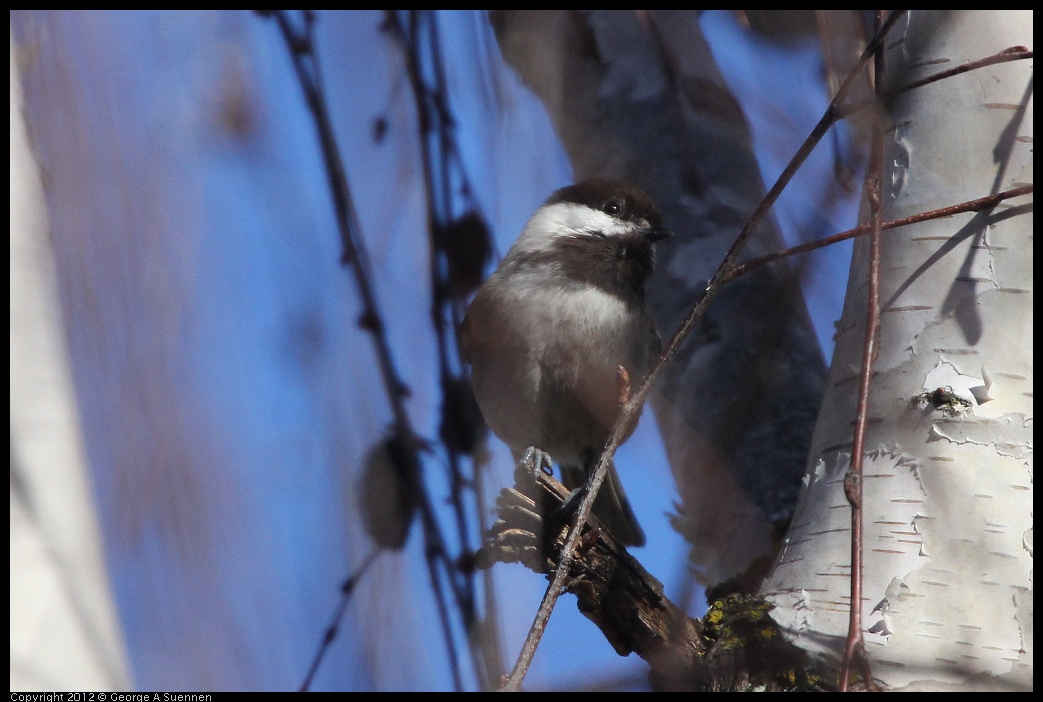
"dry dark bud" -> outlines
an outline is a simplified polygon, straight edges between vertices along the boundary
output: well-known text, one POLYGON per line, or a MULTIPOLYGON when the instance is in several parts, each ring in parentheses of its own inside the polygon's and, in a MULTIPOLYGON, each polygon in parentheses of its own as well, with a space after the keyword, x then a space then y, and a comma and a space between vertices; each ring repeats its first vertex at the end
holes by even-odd
POLYGON ((617 384, 620 406, 624 405, 630 400, 631 394, 631 384, 628 371, 621 365, 617 367, 617 384))
POLYGON ((473 392, 469 378, 448 378, 443 381, 443 399, 440 428, 440 438, 447 448, 460 454, 471 455, 486 433, 487 429, 473 392))
POLYGON ((600 527, 594 527, 582 534, 576 550, 577 556, 581 557, 591 550, 597 543, 599 538, 601 537, 602 531, 600 527))
POLYGON ((358 321, 359 327, 371 332, 376 332, 382 327, 382 323, 378 315, 371 311, 366 311, 359 315, 358 321))
POLYGON ((862 475, 853 471, 849 471, 845 474, 844 481, 844 490, 846 498, 853 507, 861 507, 861 495, 859 491, 862 480, 862 475))
POLYGON ((478 288, 482 281, 485 267, 491 256, 491 237, 489 228, 483 216, 476 211, 471 210, 447 225, 436 235, 439 245, 445 253, 448 265, 449 293, 456 297, 464 297, 478 288))
POLYGON ((467 552, 469 553, 462 553, 457 560, 457 567, 461 573, 468 575, 472 574, 476 568, 476 558, 474 553, 467 552))
POLYGON ((372 132, 372 136, 374 143, 379 144, 383 142, 389 129, 389 124, 387 118, 383 116, 373 119, 372 132))
POLYGON ((395 434, 382 440, 370 450, 366 458, 359 504, 367 532, 379 548, 391 550, 401 550, 405 544, 417 509, 418 499, 414 460, 402 439, 395 434))

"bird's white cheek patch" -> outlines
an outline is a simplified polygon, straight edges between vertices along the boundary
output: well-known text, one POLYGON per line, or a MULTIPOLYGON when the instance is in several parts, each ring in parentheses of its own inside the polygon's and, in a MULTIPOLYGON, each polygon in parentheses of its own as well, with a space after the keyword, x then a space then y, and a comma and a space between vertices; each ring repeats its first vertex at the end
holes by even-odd
POLYGON ((600 232, 609 236, 614 236, 628 233, 633 229, 633 225, 586 206, 563 202, 542 208, 530 219, 519 238, 518 242, 524 250, 540 250, 548 248, 551 241, 558 237, 595 232, 600 232))
POLYGON ((618 220, 598 210, 584 206, 567 203, 560 203, 550 208, 556 215, 560 215, 559 223, 563 228, 577 232, 588 232, 599 231, 606 234, 614 233, 624 225, 618 220))

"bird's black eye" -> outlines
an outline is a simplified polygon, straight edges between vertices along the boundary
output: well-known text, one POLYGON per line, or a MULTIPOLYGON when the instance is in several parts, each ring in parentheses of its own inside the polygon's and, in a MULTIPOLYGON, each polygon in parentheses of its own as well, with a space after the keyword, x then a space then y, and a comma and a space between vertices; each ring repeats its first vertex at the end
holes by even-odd
POLYGON ((624 208, 622 201, 615 199, 611 199, 604 203, 602 207, 602 211, 611 216, 617 217, 620 216, 624 208))

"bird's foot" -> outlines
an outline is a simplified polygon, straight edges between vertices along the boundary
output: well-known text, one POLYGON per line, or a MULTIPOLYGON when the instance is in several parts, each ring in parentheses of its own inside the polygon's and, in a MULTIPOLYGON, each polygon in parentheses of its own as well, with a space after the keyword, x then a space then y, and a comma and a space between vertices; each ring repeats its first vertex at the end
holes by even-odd
POLYGON ((557 510, 557 516, 565 521, 570 521, 572 516, 578 508, 588 491, 589 486, 586 484, 573 490, 572 491, 557 510))
POLYGON ((530 446, 526 450, 524 455, 518 465, 518 474, 524 472, 534 484, 540 472, 548 476, 552 474, 553 461, 550 455, 541 449, 534 446, 530 446))

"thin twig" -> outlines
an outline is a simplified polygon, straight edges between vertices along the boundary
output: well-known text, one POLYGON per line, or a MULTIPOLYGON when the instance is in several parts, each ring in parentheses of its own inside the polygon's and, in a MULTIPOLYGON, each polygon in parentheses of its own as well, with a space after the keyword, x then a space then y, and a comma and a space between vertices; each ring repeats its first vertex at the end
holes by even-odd
MULTIPOLYGON (((851 507, 849 625, 839 676, 839 691, 849 691, 850 672, 853 662, 864 650, 862 630, 863 532, 863 476, 864 452, 871 374, 875 355, 879 317, 879 277, 881 217, 881 185, 883 177, 883 141, 881 127, 876 126, 873 131, 870 153, 870 162, 867 169, 864 192, 869 208, 870 231, 869 248, 869 268, 866 319, 853 439, 851 464, 843 480, 844 494, 851 507)), ((880 50, 875 57, 874 84, 879 92, 883 80, 884 52, 880 50)), ((877 11, 877 24, 883 21, 882 11, 877 11)))
POLYGON ((422 487, 420 476, 421 464, 418 452, 421 442, 413 428, 405 408, 404 399, 408 392, 395 367, 382 318, 373 293, 366 252, 359 234, 360 228, 322 87, 320 66, 314 43, 314 13, 302 10, 303 28, 297 29, 286 11, 267 11, 262 14, 275 18, 284 39, 315 124, 335 210, 336 220, 342 243, 342 263, 351 267, 363 308, 361 324, 372 336, 382 378, 394 418, 395 430, 402 438, 411 479, 417 484, 418 507, 423 525, 429 573, 456 690, 462 690, 462 680, 453 639, 452 628, 436 562, 443 563, 452 585, 456 566, 450 559, 428 494, 422 487))
POLYGON ((927 76, 882 94, 881 99, 886 101, 898 95, 926 85, 931 83, 991 65, 1012 61, 1023 60, 1033 58, 1033 51, 1021 46, 1013 46, 995 54, 981 59, 967 62, 959 66, 927 76))
POLYGON ((394 365, 384 326, 372 290, 367 256, 357 233, 360 229, 347 181, 346 173, 340 156, 321 85, 321 72, 312 41, 314 17, 311 11, 304 11, 304 29, 299 31, 294 27, 286 12, 277 10, 274 14, 289 49, 298 78, 315 121, 342 244, 341 262, 351 266, 363 306, 363 326, 372 334, 384 385, 399 426, 407 426, 409 422, 401 399, 408 392, 394 365))
MULTIPOLYGON (((445 239, 454 218, 453 167, 461 182, 464 194, 472 192, 454 135, 455 121, 447 103, 447 90, 437 22, 431 11, 409 10, 406 25, 397 10, 387 10, 384 27, 400 44, 405 61, 405 68, 418 114, 417 125, 425 196, 427 201, 432 301, 430 312, 437 342, 440 383, 444 396, 466 380, 458 345, 450 343, 450 330, 457 327, 455 306, 461 305, 459 297, 451 294, 450 270, 445 263, 447 256, 445 239)), ((474 627, 479 625, 474 584, 471 574, 462 574, 458 568, 459 580, 455 589, 474 664, 482 689, 488 689, 502 677, 502 662, 495 664, 499 654, 498 640, 490 642, 473 634, 474 627), (490 644, 495 651, 480 650, 490 644)), ((474 480, 468 481, 464 476, 461 454, 455 445, 445 442, 449 473, 450 497, 454 513, 460 553, 471 554, 473 549, 463 488, 476 485, 479 466, 472 460, 474 480)), ((485 615, 495 623, 495 599, 489 572, 480 575, 486 582, 485 615)), ((477 514, 482 515, 481 494, 476 488, 473 492, 477 514)), ((443 413, 450 399, 443 396, 443 413)), ((466 202, 467 207, 474 208, 474 202, 466 202)))
MULTIPOLYGON (((1025 185, 991 195, 881 223, 880 228, 882 232, 921 222, 949 217, 966 212, 981 212, 992 208, 1002 201, 1033 193, 1034 185, 1025 185)), ((727 273, 724 282, 729 282, 762 266, 785 258, 819 249, 832 244, 862 236, 871 232, 872 225, 867 223, 839 233, 759 257, 734 266, 727 273)))
POLYGON ((840 116, 838 108, 852 86, 855 77, 865 66, 904 11, 894 11, 863 52, 858 61, 850 71, 819 122, 758 206, 722 261, 707 287, 705 294, 688 314, 639 388, 623 406, 589 483, 589 488, 578 508, 557 568, 538 610, 514 668, 503 687, 503 691, 518 691, 520 687, 566 579, 574 552, 598 491, 606 476, 612 457, 630 428, 639 416, 645 400, 662 371, 720 290, 727 273, 734 264, 758 224, 771 208, 785 187, 816 145, 840 116))
POLYGON ((341 598, 313 661, 299 692, 308 692, 313 679, 325 655, 336 636, 339 625, 355 587, 375 559, 379 552, 375 547, 367 555, 357 570, 345 580, 341 587, 341 598))
POLYGON ((844 107, 843 114, 849 115, 866 107, 870 104, 880 102, 887 103, 899 95, 935 82, 992 65, 1006 62, 1030 59, 1034 57, 1034 51, 1022 46, 1013 46, 990 56, 965 63, 955 67, 929 75, 883 93, 877 98, 856 102, 844 107))
MULTIPOLYGON (((395 10, 388 10, 386 25, 401 43, 406 63, 406 71, 413 94, 418 116, 417 123, 425 196, 427 201, 431 249, 429 258, 432 288, 431 318, 436 335, 440 377, 444 389, 452 375, 449 368, 446 322, 443 311, 446 300, 447 283, 438 264, 441 246, 438 239, 445 226, 449 210, 448 173, 440 169, 437 179, 442 185, 441 197, 436 193, 436 176, 430 146, 430 132, 436 127, 441 133, 446 116, 443 109, 431 110, 432 106, 440 102, 425 82, 421 68, 420 11, 410 9, 408 32, 401 24, 395 10)), ((472 549, 458 486, 463 482, 457 452, 451 447, 446 447, 449 460, 451 492, 462 552, 469 553, 472 549)), ((469 610, 473 609, 474 599, 470 580, 466 579, 460 584, 469 610)), ((439 139, 439 148, 449 148, 444 137, 439 139)), ((473 619, 473 611, 465 612, 466 619, 473 619)), ((438 63, 436 55, 429 58, 431 62, 438 63)), ((445 163, 444 153, 440 163, 445 163)))

